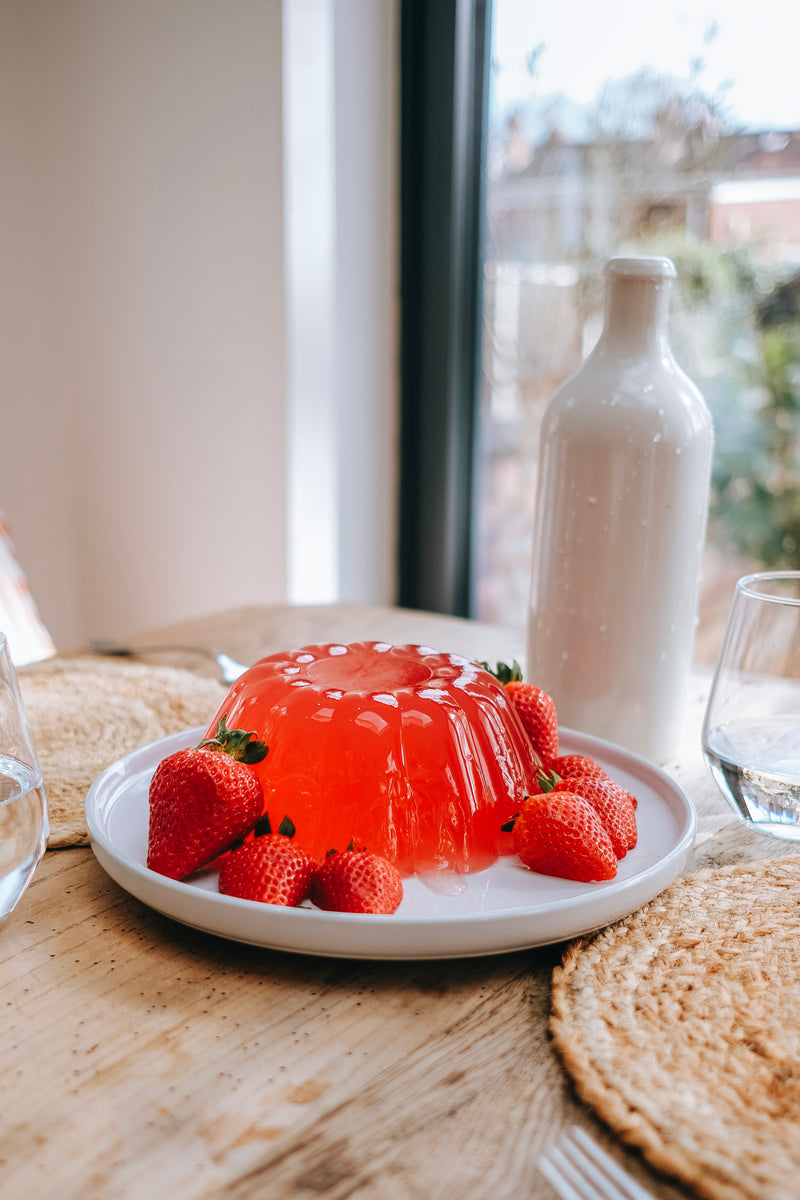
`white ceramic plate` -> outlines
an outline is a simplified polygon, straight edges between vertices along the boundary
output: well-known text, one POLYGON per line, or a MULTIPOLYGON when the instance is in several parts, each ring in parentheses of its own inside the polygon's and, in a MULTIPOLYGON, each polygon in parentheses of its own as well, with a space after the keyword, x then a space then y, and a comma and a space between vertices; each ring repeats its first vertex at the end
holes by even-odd
POLYGON ((291 909, 220 895, 215 871, 199 873, 188 882, 176 882, 149 870, 146 865, 149 781, 157 763, 169 753, 198 742, 204 730, 198 728, 158 740, 116 761, 95 780, 87 796, 86 815, 93 851, 105 871, 130 894, 166 916, 203 931, 257 946, 308 954, 373 959, 422 959, 489 955, 545 945, 588 933, 629 914, 661 892, 684 868, 694 840, 696 817, 688 798, 670 777, 647 761, 609 743, 565 729, 560 731, 561 753, 588 753, 638 798, 638 845, 621 861, 616 879, 605 883, 584 884, 529 872, 515 857, 501 858, 491 869, 468 876, 445 876, 445 890, 430 886, 417 877, 404 880, 404 900, 392 916, 332 913, 305 907, 291 909))

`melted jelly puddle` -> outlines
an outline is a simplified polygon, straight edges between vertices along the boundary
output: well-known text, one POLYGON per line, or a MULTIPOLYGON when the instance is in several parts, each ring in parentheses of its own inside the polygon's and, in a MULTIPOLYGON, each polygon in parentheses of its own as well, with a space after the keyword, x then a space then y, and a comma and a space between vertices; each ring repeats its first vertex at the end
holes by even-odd
POLYGON ((467 884, 462 875, 455 872, 442 870, 422 873, 418 873, 416 877, 432 892, 439 895, 454 896, 462 895, 467 889, 467 884))

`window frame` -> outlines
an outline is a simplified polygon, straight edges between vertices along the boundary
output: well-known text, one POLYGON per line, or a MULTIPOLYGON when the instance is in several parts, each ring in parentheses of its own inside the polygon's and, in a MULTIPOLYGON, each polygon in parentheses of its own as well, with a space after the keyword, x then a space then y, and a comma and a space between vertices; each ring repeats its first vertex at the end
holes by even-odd
POLYGON ((399 529, 398 534, 398 601, 401 606, 468 617, 474 612, 472 572, 476 494, 476 446, 481 379, 482 266, 492 0, 401 0, 401 155, 400 352, 401 388, 399 529))

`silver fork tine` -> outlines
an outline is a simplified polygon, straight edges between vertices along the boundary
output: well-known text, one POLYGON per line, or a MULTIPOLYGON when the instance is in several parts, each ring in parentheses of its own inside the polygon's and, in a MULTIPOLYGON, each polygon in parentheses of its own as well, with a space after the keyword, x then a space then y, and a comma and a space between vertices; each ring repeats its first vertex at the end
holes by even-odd
POLYGON ((574 1169, 558 1145, 548 1147, 538 1161, 539 1170, 563 1200, 599 1200, 599 1193, 595 1190, 587 1190, 585 1178, 577 1179, 577 1190, 574 1169))
POLYGON ((565 1200, 652 1200, 651 1196, 625 1171, 587 1134, 577 1126, 572 1126, 560 1140, 548 1148, 539 1160, 539 1169, 565 1200))
POLYGON ((223 682, 231 684, 249 668, 224 653, 197 646, 159 645, 132 647, 121 643, 102 639, 95 639, 88 642, 87 649, 92 653, 107 656, 124 658, 135 657, 145 654, 168 653, 178 652, 196 654, 215 659, 221 671, 223 682))
POLYGON ((576 1148, 565 1136, 561 1141, 549 1147, 539 1162, 540 1170, 564 1200, 619 1200, 613 1193, 609 1194, 591 1176, 586 1174, 587 1162, 579 1158, 576 1148))
POLYGON ((248 669, 244 664, 240 663, 226 654, 219 652, 215 656, 221 670, 223 681, 230 684, 234 682, 248 669))

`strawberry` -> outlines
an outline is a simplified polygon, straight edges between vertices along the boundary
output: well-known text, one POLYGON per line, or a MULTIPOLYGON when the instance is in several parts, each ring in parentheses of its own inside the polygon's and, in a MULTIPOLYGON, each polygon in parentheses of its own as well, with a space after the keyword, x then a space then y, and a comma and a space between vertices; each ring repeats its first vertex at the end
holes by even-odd
POLYGON ((261 902, 292 907, 300 904, 308 895, 310 883, 318 865, 315 859, 293 840, 294 826, 288 819, 284 819, 277 833, 265 833, 237 847, 223 859, 220 869, 219 882, 219 893, 261 902))
POLYGON ((390 914, 396 911, 403 897, 402 879, 395 866, 385 858, 366 850, 347 849, 343 852, 331 851, 312 879, 309 897, 318 908, 332 911, 383 914, 390 914))
POLYGON ((608 880, 616 877, 617 861, 612 843, 599 817, 587 800, 571 791, 554 791, 526 799, 514 824, 513 837, 515 852, 530 869, 544 874, 586 882, 608 880))
POLYGON ((166 757, 157 766, 150 785, 147 864, 149 868, 173 879, 182 879, 208 863, 250 831, 260 818, 264 804, 262 786, 251 765, 265 757, 268 748, 249 731, 227 729, 224 714, 213 738, 204 739, 199 746, 178 751, 166 757))
POLYGON ((555 703, 550 695, 540 687, 524 682, 519 664, 515 661, 511 667, 500 662, 493 671, 485 661, 479 664, 501 682, 535 750, 544 763, 558 756, 558 723, 555 703))
MULTIPOLYGON (((548 763, 548 768, 562 779, 576 781, 591 778, 596 778, 611 783, 615 783, 611 776, 594 760, 589 756, 574 754, 559 757, 548 763)), ((632 793, 625 791, 634 808, 638 807, 638 800, 632 793)))
POLYGON ((547 762, 548 768, 556 773, 562 778, 576 778, 591 777, 610 778, 607 773, 597 762, 587 755, 574 754, 555 757, 547 762))
MULTIPOLYGON (((634 796, 617 783, 591 759, 576 755, 571 757, 573 773, 562 779, 555 770, 546 771, 541 768, 537 773, 537 781, 543 793, 568 791, 578 794, 594 808, 611 840, 617 859, 621 859, 637 842, 635 808, 637 803, 634 796)), ((568 761, 565 757, 560 760, 562 764, 568 761)))
POLYGON ((632 796, 623 788, 612 780, 598 777, 584 777, 586 778, 561 780, 552 788, 553 792, 569 791, 577 794, 587 801, 597 813, 611 840, 617 860, 623 858, 629 850, 635 847, 637 840, 636 816, 632 796))
POLYGON ((558 755, 558 724, 555 703, 549 694, 537 686, 520 681, 510 681, 506 686, 506 691, 534 748, 543 762, 547 763, 558 755))

